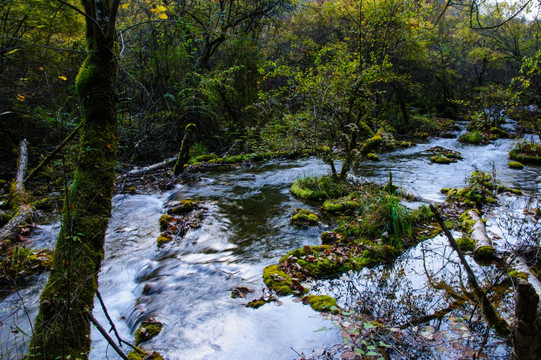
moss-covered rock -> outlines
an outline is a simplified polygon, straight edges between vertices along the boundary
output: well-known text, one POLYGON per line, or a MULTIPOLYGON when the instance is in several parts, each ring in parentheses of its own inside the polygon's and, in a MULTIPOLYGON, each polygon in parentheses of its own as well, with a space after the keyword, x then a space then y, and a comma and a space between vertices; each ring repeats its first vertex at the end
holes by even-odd
POLYGON ((245 305, 245 307, 250 308, 256 309, 266 304, 267 302, 264 300, 260 299, 256 299, 249 302, 245 305))
POLYGON ((518 161, 509 161, 508 163, 508 167, 514 169, 523 169, 524 167, 524 165, 518 161))
POLYGON ((487 141, 485 137, 484 134, 477 130, 475 130, 461 135, 458 140, 459 142, 467 144, 479 145, 487 141))
POLYGON ((311 198, 314 191, 309 189, 303 188, 301 184, 297 181, 292 184, 291 190, 290 190, 292 194, 301 199, 302 199, 306 200, 311 198))
POLYGON ((372 152, 371 152, 366 155, 366 156, 368 160, 375 161, 379 161, 380 159, 379 157, 376 153, 372 152))
POLYGON ((162 355, 155 351, 150 354, 149 354, 145 351, 137 347, 135 349, 131 351, 128 355, 128 360, 163 360, 163 359, 162 355))
POLYGON ((164 214, 160 217, 159 223, 161 232, 162 231, 168 230, 167 229, 173 220, 173 219, 170 215, 164 214))
POLYGON ((317 215, 306 209, 296 209, 291 220, 291 224, 299 226, 314 226, 318 225, 319 221, 319 219, 317 215))
POLYGON ((173 240, 169 237, 162 233, 163 234, 160 234, 156 241, 157 241, 157 245, 160 246, 173 240))
POLYGON ((361 154, 366 155, 374 151, 380 146, 382 145, 383 141, 382 136, 380 131, 378 131, 374 136, 365 142, 361 148, 361 154))
POLYGON ((336 300, 332 297, 325 295, 308 295, 303 298, 303 303, 309 304, 315 311, 322 312, 327 312, 337 314, 339 311, 336 300))
POLYGON ((505 138, 509 137, 509 134, 504 130, 498 127, 491 127, 489 131, 489 133, 497 138, 505 138))
POLYGON ((443 164, 449 164, 453 161, 452 160, 445 156, 440 154, 441 155, 429 157, 432 163, 443 164))
POLYGON ((162 323, 152 318, 149 318, 142 322, 141 326, 136 330, 135 335, 135 344, 136 346, 153 338, 159 334, 162 331, 163 325, 162 323))
POLYGON ((281 270, 277 264, 268 266, 264 269, 263 276, 264 282, 266 286, 270 289, 274 290, 277 294, 282 295, 289 295, 293 293, 293 283, 290 276, 285 273, 285 272, 281 270))
POLYGON ((169 214, 174 215, 182 215, 186 214, 190 212, 194 209, 195 205, 194 201, 185 199, 183 200, 182 200, 175 206, 168 211, 169 214))

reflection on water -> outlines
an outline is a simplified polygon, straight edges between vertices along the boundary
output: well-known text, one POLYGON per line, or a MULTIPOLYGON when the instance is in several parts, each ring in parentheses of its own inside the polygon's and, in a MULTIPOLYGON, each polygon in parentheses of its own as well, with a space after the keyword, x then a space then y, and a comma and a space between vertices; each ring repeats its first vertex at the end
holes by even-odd
MULTIPOLYGON (((303 207, 317 211, 313 204, 302 203, 291 196, 289 189, 292 182, 299 177, 325 174, 329 169, 322 161, 313 158, 301 160, 278 160, 225 172, 217 171, 205 173, 199 181, 181 186, 162 195, 116 195, 106 243, 106 256, 100 276, 100 292, 122 337, 133 341, 133 331, 148 317, 154 317, 165 324, 162 333, 147 344, 149 348, 160 351, 167 359, 297 359, 296 352, 308 354, 313 350, 341 342, 340 332, 308 307, 285 298, 280 306, 272 303, 254 311, 243 306, 249 299, 231 299, 231 290, 238 286, 247 286, 255 290, 253 297, 261 296, 264 286, 261 276, 264 267, 275 262, 288 251, 302 246, 320 244, 319 235, 329 224, 307 229, 294 228, 289 222, 293 209, 303 207), (190 230, 183 239, 157 247, 156 240, 160 232, 158 222, 166 204, 188 198, 198 201, 204 208, 201 228, 190 230), (335 330, 315 332, 325 326, 335 330)), ((443 289, 436 290, 428 282, 444 282, 457 287, 459 269, 444 238, 437 237, 408 251, 390 267, 382 266, 343 276, 340 280, 318 282, 314 290, 335 295, 341 304, 356 304, 357 310, 401 325, 418 316, 443 308, 453 301, 443 289)), ((528 166, 522 171, 507 169, 507 154, 512 140, 502 139, 483 147, 461 145, 454 139, 438 139, 380 156, 381 161, 362 163, 355 176, 384 184, 392 170, 394 183, 430 201, 442 201, 445 197, 439 192, 442 187, 460 187, 475 168, 486 171, 495 170, 498 179, 529 194, 539 194, 540 167, 528 166), (431 164, 427 150, 434 145, 461 152, 465 160, 449 165, 431 164)), ((25 346, 22 339, 8 335, 10 322, 19 324, 24 332, 31 331, 24 312, 17 310, 18 294, 2 299, 1 355, 8 359, 20 358, 25 346)), ((31 317, 35 316, 38 295, 44 280, 20 291, 31 317)), ((93 331, 92 359, 117 358, 98 333, 93 331)), ((32 236, 37 243, 51 243, 58 229, 46 227, 32 236)), ((102 324, 106 324, 105 316, 96 302, 95 315, 102 324)), ((481 273, 494 270, 478 267, 481 278, 490 278, 481 273)))

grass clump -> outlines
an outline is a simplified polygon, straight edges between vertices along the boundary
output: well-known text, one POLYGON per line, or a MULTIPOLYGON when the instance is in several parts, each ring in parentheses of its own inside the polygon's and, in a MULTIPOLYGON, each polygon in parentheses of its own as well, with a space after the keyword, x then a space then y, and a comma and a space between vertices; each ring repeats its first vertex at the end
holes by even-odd
POLYGON ((298 198, 306 200, 320 200, 340 197, 345 195, 352 190, 352 186, 344 180, 328 175, 320 177, 303 177, 294 182, 291 188, 291 192, 298 198))
POLYGON ((477 130, 475 130, 466 133, 460 136, 458 140, 459 142, 468 144, 479 145, 485 142, 485 139, 484 134, 477 130))

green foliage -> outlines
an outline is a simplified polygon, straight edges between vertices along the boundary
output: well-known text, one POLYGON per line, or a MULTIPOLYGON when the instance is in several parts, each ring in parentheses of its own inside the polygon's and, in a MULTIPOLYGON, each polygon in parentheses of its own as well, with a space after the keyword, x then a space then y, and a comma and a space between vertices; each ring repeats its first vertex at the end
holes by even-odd
POLYGON ((485 142, 485 139, 484 134, 477 130, 475 131, 468 132, 460 136, 458 140, 463 143, 477 145, 479 145, 485 142))

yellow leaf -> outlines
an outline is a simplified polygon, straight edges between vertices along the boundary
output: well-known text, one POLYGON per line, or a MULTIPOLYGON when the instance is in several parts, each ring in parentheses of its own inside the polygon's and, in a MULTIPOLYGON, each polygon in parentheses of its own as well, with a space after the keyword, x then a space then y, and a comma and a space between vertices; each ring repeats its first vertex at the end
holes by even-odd
POLYGON ((158 16, 158 18, 165 20, 168 19, 168 18, 167 14, 163 13, 160 13, 158 16))
POLYGON ((165 12, 167 9, 165 6, 161 5, 157 5, 156 7, 158 11, 165 12))
POLYGON ((59 77, 58 75, 58 78, 64 81, 65 81, 68 79, 64 76, 60 75, 59 77))
POLYGON ((25 96, 20 94, 17 94, 16 98, 18 99, 16 100, 23 101, 25 100, 25 96))
POLYGON ((152 8, 151 11, 153 13, 157 13, 160 11, 158 9, 154 8, 152 8))
POLYGON ((126 4, 121 5, 121 9, 125 9, 129 7, 129 3, 124 3, 126 4))
POLYGON ((38 70, 43 71, 44 69, 44 68, 40 66, 38 69, 38 70))

